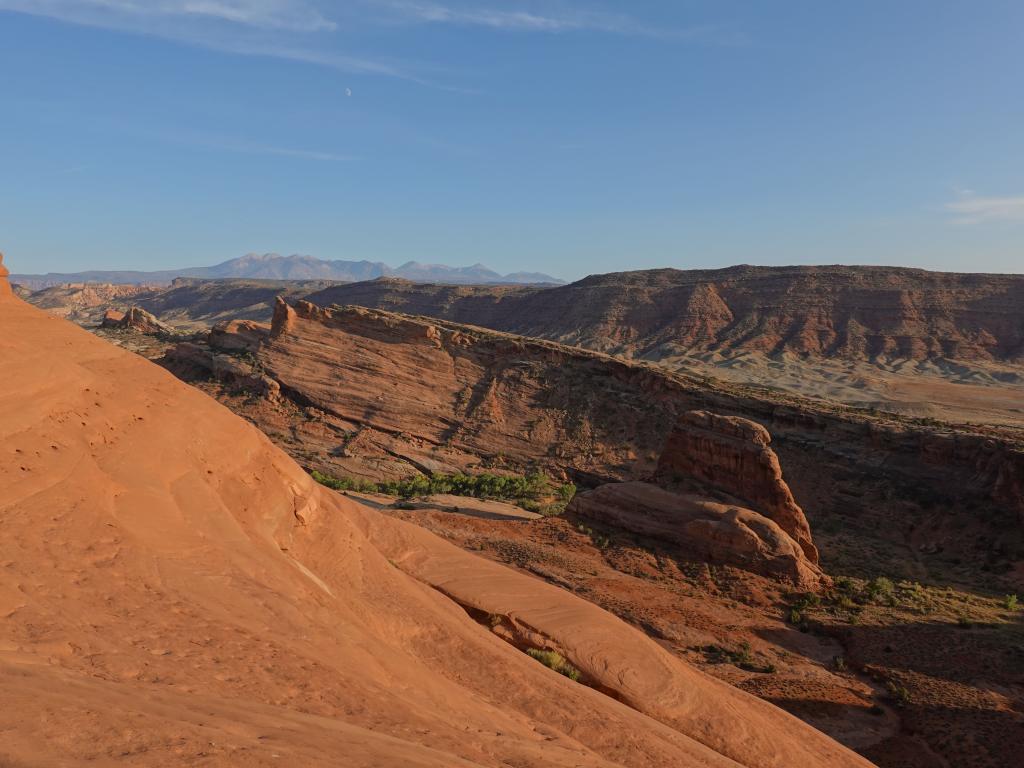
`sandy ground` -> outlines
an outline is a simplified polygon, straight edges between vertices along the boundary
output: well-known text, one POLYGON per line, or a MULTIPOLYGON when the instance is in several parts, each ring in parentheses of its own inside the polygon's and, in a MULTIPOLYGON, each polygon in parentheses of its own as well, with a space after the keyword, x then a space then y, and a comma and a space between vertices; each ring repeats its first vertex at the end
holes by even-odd
POLYGON ((869 363, 837 359, 807 358, 784 354, 773 356, 747 352, 732 355, 708 354, 667 358, 657 361, 671 369, 715 377, 735 383, 758 386, 863 408, 958 423, 1024 425, 1024 368, 1005 365, 940 361, 900 361, 869 363))

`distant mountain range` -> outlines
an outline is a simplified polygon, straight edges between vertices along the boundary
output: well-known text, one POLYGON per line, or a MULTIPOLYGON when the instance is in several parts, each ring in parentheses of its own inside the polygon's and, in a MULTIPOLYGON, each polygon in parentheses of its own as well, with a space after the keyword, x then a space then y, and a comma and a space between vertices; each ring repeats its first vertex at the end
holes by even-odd
POLYGON ((564 282, 545 274, 522 272, 502 275, 481 264, 466 267, 426 264, 410 261, 395 269, 381 262, 336 260, 328 261, 302 255, 282 256, 278 254, 249 254, 214 266, 149 272, 139 271, 87 271, 74 273, 22 274, 11 275, 11 280, 34 290, 60 284, 90 282, 116 284, 165 284, 182 277, 209 279, 236 278, 282 280, 335 280, 341 282, 357 282, 383 277, 397 277, 421 283, 468 284, 560 284, 564 282))

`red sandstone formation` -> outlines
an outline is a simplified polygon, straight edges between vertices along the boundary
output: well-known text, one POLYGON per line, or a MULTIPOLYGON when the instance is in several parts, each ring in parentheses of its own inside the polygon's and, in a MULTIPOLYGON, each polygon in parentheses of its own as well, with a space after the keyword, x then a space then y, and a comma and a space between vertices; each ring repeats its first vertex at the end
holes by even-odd
POLYGON ((671 490, 646 482, 611 484, 576 496, 567 510, 574 514, 674 544, 699 559, 730 564, 759 574, 783 578, 802 588, 815 589, 823 580, 807 520, 782 477, 779 460, 769 446, 771 439, 765 427, 746 419, 700 411, 684 412, 671 432, 658 463, 657 481, 671 490))
POLYGON ((746 503, 776 523, 800 545, 809 559, 816 563, 818 559, 805 515, 796 502, 782 475, 782 470, 777 456, 770 446, 771 436, 763 426, 747 419, 701 411, 691 411, 682 415, 670 435, 658 463, 658 477, 662 482, 671 483, 689 479, 707 484, 746 503))
POLYGON ((416 527, 394 521, 321 488, 260 432, 157 366, 18 301, 0 276, 0 453, 0 618, 0 726, 3 762, 18 765, 105 764, 127 759, 135 765, 294 766, 526 766, 863 767, 867 762, 767 703, 706 677, 614 617, 568 593, 463 552, 416 527), (522 653, 520 643, 561 653, 580 673, 580 684, 559 675, 522 653), (480 624, 471 616, 498 617, 480 624))
POLYGON ((694 560, 729 565, 762 575, 784 580, 801 589, 814 590, 821 586, 823 575, 815 563, 806 556, 800 546, 775 522, 765 514, 703 495, 671 492, 645 481, 603 485, 595 490, 576 494, 567 511, 571 514, 675 545, 694 560))
POLYGON ((152 335, 169 334, 173 333, 173 328, 160 321, 151 313, 138 307, 133 306, 129 308, 119 324, 119 328, 152 335))

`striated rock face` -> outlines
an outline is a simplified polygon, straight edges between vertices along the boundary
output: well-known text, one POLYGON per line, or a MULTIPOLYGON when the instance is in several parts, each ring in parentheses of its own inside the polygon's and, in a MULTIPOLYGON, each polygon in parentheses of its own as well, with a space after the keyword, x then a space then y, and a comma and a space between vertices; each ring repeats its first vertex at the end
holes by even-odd
POLYGON ((628 479, 653 470, 664 436, 658 395, 649 398, 634 391, 627 364, 602 357, 588 356, 567 364, 561 347, 429 320, 355 308, 324 309, 302 301, 293 306, 278 302, 270 336, 257 353, 262 367, 297 402, 327 414, 348 437, 345 473, 370 476, 382 466, 393 465, 398 476, 408 476, 412 466, 454 471, 487 465, 523 472, 537 466, 554 475, 593 476, 603 479, 628 479))
POLYGON ((784 479, 778 457, 770 447, 771 436, 763 426, 747 419, 701 411, 691 411, 682 415, 670 435, 658 463, 657 476, 662 483, 672 483, 690 479, 705 483, 746 503, 777 524, 802 547, 809 560, 816 563, 819 557, 812 542, 807 520, 784 479))
POLYGON ((847 360, 951 360, 1024 362, 1024 276, 940 273, 905 268, 824 266, 778 267, 737 266, 725 269, 684 271, 668 269, 595 275, 563 287, 518 289, 421 285, 386 280, 332 287, 308 297, 315 304, 352 304, 431 316, 574 344, 609 353, 655 360, 685 354, 789 353, 847 360))
POLYGON ((808 558, 801 547, 770 517, 748 508, 715 500, 702 495, 674 493, 651 483, 629 482, 602 486, 594 490, 577 494, 566 510, 572 514, 676 545, 687 555, 699 561, 729 565, 763 575, 784 580, 801 589, 814 590, 821 586, 823 575, 816 563, 808 558))
POLYGON ((15 299, 0 275, 0 549, 3 553, 0 591, 0 727, 4 765, 110 764, 116 754, 140 766, 173 766, 200 761, 207 766, 338 766, 411 766, 422 768, 473 766, 780 768, 799 766, 866 768, 869 763, 777 708, 703 674, 611 615, 563 590, 456 549, 423 530, 388 518, 318 486, 260 432, 157 366, 15 299), (579 670, 583 685, 557 675, 471 617, 483 615, 529 627, 532 646, 557 651, 579 670))

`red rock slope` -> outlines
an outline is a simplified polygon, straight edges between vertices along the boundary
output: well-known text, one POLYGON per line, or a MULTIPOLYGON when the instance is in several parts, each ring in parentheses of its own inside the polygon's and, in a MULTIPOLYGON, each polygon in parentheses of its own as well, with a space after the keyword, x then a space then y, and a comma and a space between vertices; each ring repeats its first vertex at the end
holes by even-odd
POLYGON ((380 517, 316 486, 259 432, 163 370, 15 299, 0 276, 0 702, 0 765, 415 766, 866 766, 865 761, 767 703, 704 677, 610 615, 558 589, 465 554, 420 529, 380 517), (588 687, 547 670, 488 628, 493 623, 521 644, 558 649, 580 670, 588 687))

